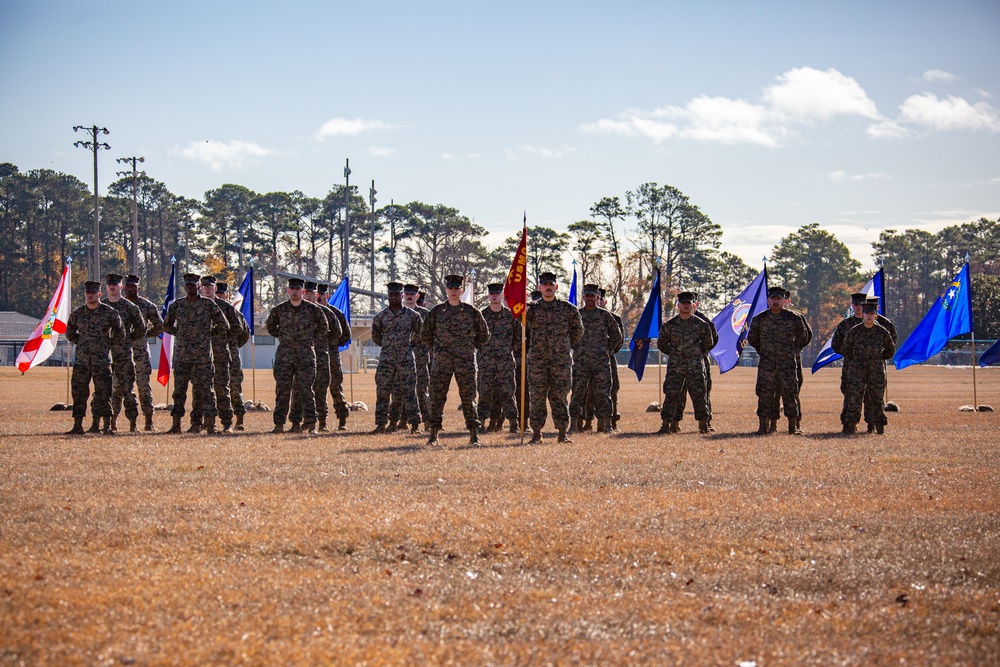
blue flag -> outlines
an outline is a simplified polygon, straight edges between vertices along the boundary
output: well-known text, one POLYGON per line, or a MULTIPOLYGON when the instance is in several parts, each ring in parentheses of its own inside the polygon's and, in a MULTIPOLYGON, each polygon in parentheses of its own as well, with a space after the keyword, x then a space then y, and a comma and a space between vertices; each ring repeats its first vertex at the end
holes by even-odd
POLYGON ((972 331, 971 287, 969 277, 969 266, 967 262, 961 270, 910 335, 898 348, 893 359, 896 369, 900 370, 910 365, 922 363, 941 351, 951 338, 972 331))
POLYGON ((741 354, 745 346, 750 324, 754 316, 767 309, 767 273, 765 268, 747 287, 737 298, 713 318, 719 337, 719 343, 709 352, 719 365, 721 374, 727 372, 737 365, 741 354))
POLYGON ((638 381, 642 379, 648 355, 651 339, 657 337, 662 323, 662 314, 660 291, 660 273, 658 269, 646 304, 629 344, 630 354, 628 365, 636 374, 638 381))
POLYGON ((255 307, 254 300, 253 267, 251 265, 238 290, 239 298, 239 302, 237 309, 246 321, 251 336, 255 334, 254 327, 255 307))
MULTIPOLYGON (((349 325, 351 324, 350 302, 349 281, 347 276, 345 275, 343 280, 328 300, 328 305, 335 307, 343 313, 349 325)), ((350 347, 351 338, 342 346, 340 346, 339 351, 344 352, 350 347)))
POLYGON ((577 291, 577 278, 576 263, 574 260, 573 265, 573 274, 568 297, 568 302, 577 307, 579 307, 579 301, 577 291))
POLYGON ((981 357, 979 363, 980 367, 997 364, 1000 360, 1000 340, 997 340, 981 357))
MULTIPOLYGON (((870 297, 879 299, 878 314, 884 314, 884 280, 883 269, 880 269, 866 285, 861 291, 870 297)), ((833 351, 832 346, 833 333, 818 354, 813 364, 811 373, 814 373, 821 368, 835 361, 843 358, 841 355, 833 351)), ((855 314, 852 307, 844 317, 851 317, 855 314)))

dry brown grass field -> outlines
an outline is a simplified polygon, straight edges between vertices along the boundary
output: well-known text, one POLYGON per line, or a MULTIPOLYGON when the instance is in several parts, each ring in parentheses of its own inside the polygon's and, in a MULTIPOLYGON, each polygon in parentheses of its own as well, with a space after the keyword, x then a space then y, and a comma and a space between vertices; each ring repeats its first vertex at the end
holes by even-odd
MULTIPOLYGON (((995 413, 958 413, 972 398, 971 370, 919 366, 890 374, 890 397, 901 405, 883 437, 839 435, 839 369, 826 369, 805 379, 803 435, 748 436, 755 427, 754 369, 739 368, 714 380, 715 434, 701 437, 689 412, 678 435, 654 436, 659 416, 643 411, 657 396, 655 366, 641 384, 623 367, 621 435, 578 434, 573 444, 557 445, 550 423, 542 446, 522 446, 516 436, 487 434, 482 447, 468 447, 454 388, 446 410, 443 449, 423 449, 423 436, 371 436, 373 412, 353 413, 346 433, 271 436, 271 414, 253 413, 246 433, 209 436, 150 434, 68 437, 70 413, 47 411, 66 396, 66 371, 42 367, 23 376, 0 368, 0 665, 456 664, 981 665, 1000 663, 1000 421, 995 413)), ((979 401, 1000 409, 1000 369, 978 372, 979 401)), ((353 398, 374 405, 373 374, 355 376, 353 398)), ((257 398, 273 404, 271 373, 257 372, 257 398)), ((158 428, 169 428, 169 416, 157 413, 158 428)))

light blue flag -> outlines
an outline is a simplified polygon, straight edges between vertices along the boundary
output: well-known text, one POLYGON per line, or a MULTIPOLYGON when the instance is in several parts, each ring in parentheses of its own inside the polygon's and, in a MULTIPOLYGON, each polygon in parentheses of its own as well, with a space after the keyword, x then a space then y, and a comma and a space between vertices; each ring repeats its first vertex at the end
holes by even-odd
POLYGON ((253 268, 251 264, 238 290, 240 297, 240 301, 238 309, 248 326, 251 337, 255 334, 254 327, 255 307, 254 298, 253 268))
MULTIPOLYGON (((345 275, 343 280, 328 300, 328 305, 338 308, 344 315, 349 325, 351 324, 349 278, 345 275)), ((339 351, 344 352, 351 346, 351 338, 344 345, 339 347, 339 351)))
POLYGON ((576 263, 574 260, 573 265, 573 274, 568 297, 568 302, 577 307, 579 307, 579 301, 577 291, 577 278, 576 263))
POLYGON ((658 268, 648 299, 629 345, 630 353, 628 367, 635 372, 639 381, 642 379, 648 355, 651 339, 658 337, 659 331, 662 324, 662 312, 660 291, 660 273, 658 268))
POLYGON ((732 303, 726 306, 713 320, 719 336, 719 343, 709 352, 719 365, 721 374, 735 367, 745 346, 750 324, 754 316, 767 309, 767 273, 765 268, 732 303))
MULTIPOLYGON (((880 269, 866 285, 861 291, 867 294, 872 298, 879 298, 878 314, 884 314, 884 278, 883 269, 880 269)), ((832 346, 833 333, 830 337, 818 354, 813 364, 811 373, 814 373, 821 368, 835 361, 843 358, 841 355, 833 351, 832 346)), ((844 317, 852 317, 854 312, 852 307, 844 317)))
POLYGON ((942 350, 950 338, 967 333, 973 330, 971 303, 972 299, 968 263, 966 263, 944 292, 906 340, 899 346, 893 359, 896 369, 900 370, 910 365, 923 363, 942 350))

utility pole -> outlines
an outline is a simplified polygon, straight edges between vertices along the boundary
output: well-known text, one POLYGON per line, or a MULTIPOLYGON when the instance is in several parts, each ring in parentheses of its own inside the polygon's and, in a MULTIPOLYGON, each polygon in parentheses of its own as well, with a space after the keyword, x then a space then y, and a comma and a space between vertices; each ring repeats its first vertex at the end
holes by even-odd
POLYGON ((99 127, 95 125, 90 127, 82 126, 74 126, 74 132, 83 129, 91 134, 91 141, 74 141, 74 147, 81 147, 93 151, 94 179, 94 275, 90 278, 100 280, 101 275, 100 260, 100 223, 98 181, 98 153, 100 149, 110 150, 110 144, 98 142, 98 135, 102 133, 106 135, 110 133, 107 128, 99 127))
POLYGON ((349 159, 346 159, 344 171, 345 183, 344 220, 343 261, 342 276, 348 276, 349 258, 350 221, 349 216, 350 194, 349 178, 351 171, 349 167, 349 159))
MULTIPOLYGON (((132 270, 134 274, 139 275, 138 244, 138 229, 137 200, 138 178, 137 163, 144 163, 144 157, 133 157, 119 158, 115 162, 131 164, 132 168, 130 172, 117 172, 118 176, 132 176, 132 197, 133 201, 132 214, 132 270)), ((141 175, 146 175, 143 171, 141 175)))
POLYGON ((372 180, 370 191, 371 227, 370 230, 370 261, 371 283, 371 312, 375 313, 375 299, 374 295, 375 289, 375 210, 376 196, 377 192, 374 185, 374 180, 372 180))
POLYGON ((390 246, 389 250, 390 256, 390 281, 396 281, 396 237, 395 228, 396 210, 394 204, 394 200, 390 200, 390 205, 390 246))

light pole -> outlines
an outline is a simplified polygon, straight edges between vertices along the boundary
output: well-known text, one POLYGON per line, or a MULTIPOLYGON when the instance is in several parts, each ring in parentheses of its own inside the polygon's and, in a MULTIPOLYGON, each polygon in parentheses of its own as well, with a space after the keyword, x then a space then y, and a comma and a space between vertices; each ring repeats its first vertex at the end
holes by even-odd
POLYGON ((132 168, 130 172, 117 172, 118 176, 132 176, 132 197, 133 201, 132 214, 132 272, 139 276, 138 245, 138 229, 137 200, 138 178, 137 163, 144 163, 144 157, 134 157, 120 158, 115 161, 119 163, 130 163, 132 168))
POLYGON ((98 135, 102 133, 106 136, 110 131, 106 128, 99 127, 95 125, 90 127, 82 126, 74 126, 74 132, 83 129, 91 134, 91 141, 75 141, 73 146, 82 147, 93 151, 94 177, 94 273, 93 278, 100 279, 101 272, 100 265, 100 228, 98 182, 98 153, 100 149, 110 150, 110 144, 98 142, 98 135))
POLYGON ((371 242, 370 255, 371 287, 372 296, 371 297, 371 312, 375 313, 375 299, 374 295, 375 289, 375 210, 376 196, 377 192, 374 186, 374 181, 373 179, 370 191, 371 226, 370 233, 370 244, 371 242))

